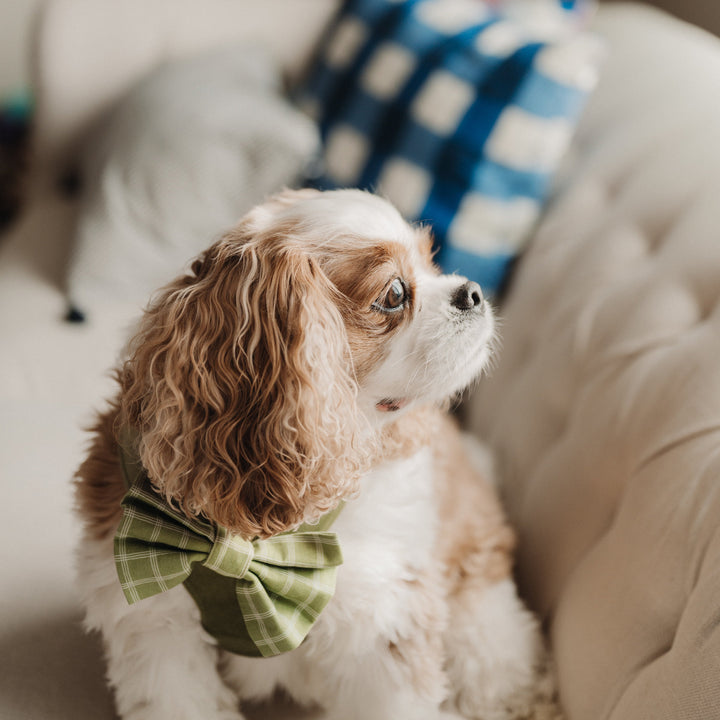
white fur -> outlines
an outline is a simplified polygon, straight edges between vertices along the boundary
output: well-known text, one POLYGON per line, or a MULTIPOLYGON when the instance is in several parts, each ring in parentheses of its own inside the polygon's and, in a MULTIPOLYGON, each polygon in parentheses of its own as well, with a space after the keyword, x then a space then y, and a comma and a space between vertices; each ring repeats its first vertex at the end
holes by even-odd
POLYGON ((453 307, 450 301, 452 292, 465 283, 467 279, 452 275, 437 276, 428 272, 420 272, 417 277, 416 292, 418 309, 413 323, 391 340, 388 355, 365 383, 361 391, 361 403, 364 398, 371 402, 386 397, 402 397, 410 400, 441 401, 465 388, 487 364, 490 354, 490 343, 494 328, 494 319, 491 309, 486 305, 483 313, 467 313, 453 307))
POLYGON ((325 245, 345 242, 355 247, 364 240, 375 241, 382 239, 391 239, 415 250, 415 233, 393 206, 376 195, 355 190, 342 190, 317 194, 311 191, 301 191, 293 194, 294 201, 290 204, 277 205, 270 202, 253 209, 253 219, 256 232, 271 226, 292 224, 299 228, 305 242, 312 243, 313 248, 320 249, 325 245))
POLYGON ((509 717, 526 717, 530 715, 538 698, 536 683, 536 662, 541 653, 540 640, 535 620, 518 599, 512 580, 506 579, 487 589, 479 597, 471 596, 456 605, 453 620, 447 632, 447 643, 454 651, 449 654, 447 670, 455 693, 453 702, 464 716, 486 720, 504 720, 509 717))
POLYGON ((229 683, 243 696, 257 697, 258 675, 264 676, 263 683, 268 691, 277 682, 301 703, 319 703, 328 709, 328 717, 339 720, 393 718, 400 707, 416 708, 409 718, 437 717, 437 707, 429 707, 401 682, 398 671, 386 649, 388 642, 408 632, 406 607, 412 601, 408 596, 412 591, 405 582, 427 566, 431 558, 436 520, 432 496, 432 464, 427 450, 411 458, 381 466, 363 479, 363 489, 359 497, 349 502, 333 526, 343 549, 344 563, 340 570, 335 597, 318 620, 306 642, 296 651, 280 658, 281 662, 260 664, 235 656, 227 657, 226 674, 229 683))
POLYGON ((109 681, 115 692, 115 699, 119 716, 127 720, 241 720, 236 697, 222 682, 217 672, 217 649, 213 640, 202 630, 198 608, 182 585, 150 598, 138 605, 128 605, 120 588, 114 564, 112 541, 83 541, 78 556, 78 576, 81 595, 87 612, 85 624, 88 629, 101 631, 104 639, 109 681))
MULTIPOLYGON (((536 622, 519 601, 510 579, 479 590, 462 591, 449 602, 443 598, 433 617, 444 641, 449 688, 445 689, 439 652, 437 687, 423 687, 412 681, 394 649, 418 633, 418 610, 427 597, 420 583, 442 582, 443 574, 434 550, 440 530, 435 488, 437 470, 431 448, 422 447, 408 458, 384 462, 361 477, 359 494, 349 500, 333 527, 344 553, 336 593, 300 648, 279 657, 256 660, 219 651, 200 626, 198 610, 182 586, 128 607, 116 579, 111 542, 86 539, 79 553, 79 574, 89 628, 100 630, 105 638, 110 683, 115 689, 119 712, 125 720, 240 720, 237 699, 262 700, 282 686, 299 703, 325 707, 328 720, 436 720, 463 717, 496 720, 525 717, 534 701, 537 664, 543 654, 536 622)), ((486 365, 494 324, 489 307, 464 312, 451 304, 451 296, 466 279, 436 275, 421 265, 416 248, 416 311, 411 323, 392 337, 386 354, 359 390, 359 405, 379 432, 392 412, 380 412, 375 405, 384 398, 404 398, 411 404, 444 399, 464 387, 486 365)), ((317 238, 340 237, 362 227, 361 239, 385 238, 411 244, 415 235, 394 210, 382 200, 363 193, 350 191, 320 195, 302 194, 295 204, 271 203, 253 214, 257 229, 274 220, 303 220, 317 238)), ((475 446, 470 455, 487 472, 489 464, 487 453, 475 446)))
POLYGON ((343 549, 344 561, 339 573, 336 594, 301 647, 280 657, 257 660, 218 651, 213 640, 201 629, 197 607, 181 586, 128 607, 117 581, 110 542, 87 541, 80 555, 79 573, 87 614, 87 627, 104 632, 109 673, 120 715, 127 720, 240 720, 235 699, 263 700, 281 686, 300 704, 324 706, 328 720, 435 720, 464 717, 497 720, 525 716, 534 698, 533 678, 540 651, 536 622, 519 601, 509 579, 453 607, 445 637, 452 694, 444 709, 420 696, 406 679, 388 649, 388 644, 409 633, 407 608, 413 601, 411 580, 430 567, 437 528, 436 506, 433 497, 433 462, 428 449, 422 449, 409 459, 387 463, 365 476, 359 497, 349 501, 334 526, 343 549), (223 683, 216 669, 221 666, 223 683))

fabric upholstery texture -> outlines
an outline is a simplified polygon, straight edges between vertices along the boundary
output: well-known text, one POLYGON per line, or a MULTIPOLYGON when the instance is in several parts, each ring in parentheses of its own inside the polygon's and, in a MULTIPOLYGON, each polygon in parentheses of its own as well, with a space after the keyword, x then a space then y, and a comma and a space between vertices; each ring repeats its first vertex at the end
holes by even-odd
POLYGON ((560 673, 562 695, 571 720, 659 720, 720 717, 720 306, 720 231, 716 201, 720 190, 720 61, 716 39, 650 11, 622 8, 602 16, 597 30, 612 40, 608 63, 577 138, 576 153, 554 202, 519 269, 504 314, 504 348, 491 377, 481 385, 473 403, 474 427, 496 447, 509 511, 520 532, 519 574, 522 588, 549 623, 560 673))
POLYGON ((312 183, 322 189, 353 186, 376 191, 392 200, 406 217, 432 226, 439 250, 436 261, 448 272, 457 271, 480 283, 487 294, 499 292, 512 261, 522 247, 540 213, 553 174, 566 150, 585 100, 595 84, 600 53, 596 38, 575 30, 570 22, 542 31, 523 21, 520 11, 513 16, 478 0, 348 0, 328 34, 313 72, 300 95, 304 104, 318 120, 324 144, 322 173, 312 183))

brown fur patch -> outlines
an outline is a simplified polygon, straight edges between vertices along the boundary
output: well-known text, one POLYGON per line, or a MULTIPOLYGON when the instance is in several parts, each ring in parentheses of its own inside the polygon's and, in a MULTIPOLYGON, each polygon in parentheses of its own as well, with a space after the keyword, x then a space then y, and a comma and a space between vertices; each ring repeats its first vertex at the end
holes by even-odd
POLYGON ((96 423, 91 429, 94 434, 88 456, 77 471, 75 478, 75 498, 76 508, 84 520, 86 531, 91 538, 102 540, 115 533, 121 514, 121 500, 125 493, 125 486, 119 462, 115 430, 118 413, 117 403, 113 403, 109 410, 99 416, 96 423))
POLYGON ((382 460, 407 458, 426 444, 432 447, 436 466, 435 487, 440 523, 437 545, 437 557, 443 566, 449 591, 456 592, 465 581, 470 580, 476 585, 487 587, 510 575, 513 562, 512 555, 515 545, 515 535, 507 523, 497 494, 486 478, 482 477, 470 462, 455 421, 436 408, 427 406, 406 414, 385 429, 383 435, 382 460))
POLYGON ((341 310, 350 347, 355 374, 359 382, 382 360, 387 337, 411 320, 414 312, 414 298, 415 276, 410 251, 400 243, 379 241, 373 245, 361 244, 333 249, 317 261, 342 296, 341 310), (405 309, 392 313, 383 313, 372 307, 395 278, 401 278, 407 285, 410 297, 405 309))
POLYGON ((158 490, 188 515, 201 515, 244 537, 269 537, 328 511, 353 490, 365 462, 356 431, 355 384, 348 363, 343 319, 338 308, 337 291, 314 260, 291 235, 278 234, 273 227, 256 235, 249 234, 247 219, 212 246, 192 265, 193 275, 179 278, 165 288, 145 314, 121 372, 121 408, 123 420, 138 430, 140 459, 158 490))
POLYGON ((438 431, 434 437, 433 446, 437 469, 435 480, 440 524, 438 543, 438 553, 445 569, 446 580, 450 594, 458 592, 469 581, 477 588, 487 587, 509 576, 512 569, 512 555, 515 545, 515 535, 507 523, 497 495, 487 478, 482 477, 471 464, 454 421, 448 417, 441 417, 438 431))
POLYGON ((395 460, 409 457, 422 447, 432 444, 432 438, 439 430, 441 426, 441 413, 435 408, 431 406, 423 406, 416 409, 409 411, 400 418, 383 429, 382 442, 382 460, 395 460))
POLYGON ((434 257, 435 253, 433 236, 430 228, 426 226, 418 226, 416 230, 417 246, 421 257, 427 267, 434 270, 439 274, 440 270, 434 263, 434 257))

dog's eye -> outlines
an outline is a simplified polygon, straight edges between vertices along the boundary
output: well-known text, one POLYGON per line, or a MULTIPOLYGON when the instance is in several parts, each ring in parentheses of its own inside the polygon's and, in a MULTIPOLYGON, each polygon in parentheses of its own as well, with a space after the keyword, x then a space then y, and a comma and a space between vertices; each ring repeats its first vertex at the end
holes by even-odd
POLYGON ((408 299, 408 288, 404 281, 400 278, 395 278, 384 292, 384 294, 373 304, 373 308, 382 312, 395 312, 403 309, 408 299))

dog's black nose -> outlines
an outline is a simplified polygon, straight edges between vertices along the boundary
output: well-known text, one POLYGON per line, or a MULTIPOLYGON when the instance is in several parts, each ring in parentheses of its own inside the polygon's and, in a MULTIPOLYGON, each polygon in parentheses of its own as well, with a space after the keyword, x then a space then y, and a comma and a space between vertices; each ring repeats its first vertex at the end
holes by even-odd
POLYGON ((483 301, 483 297, 481 288, 477 282, 468 281, 455 290, 451 297, 451 303, 455 308, 465 311, 482 309, 483 301))

